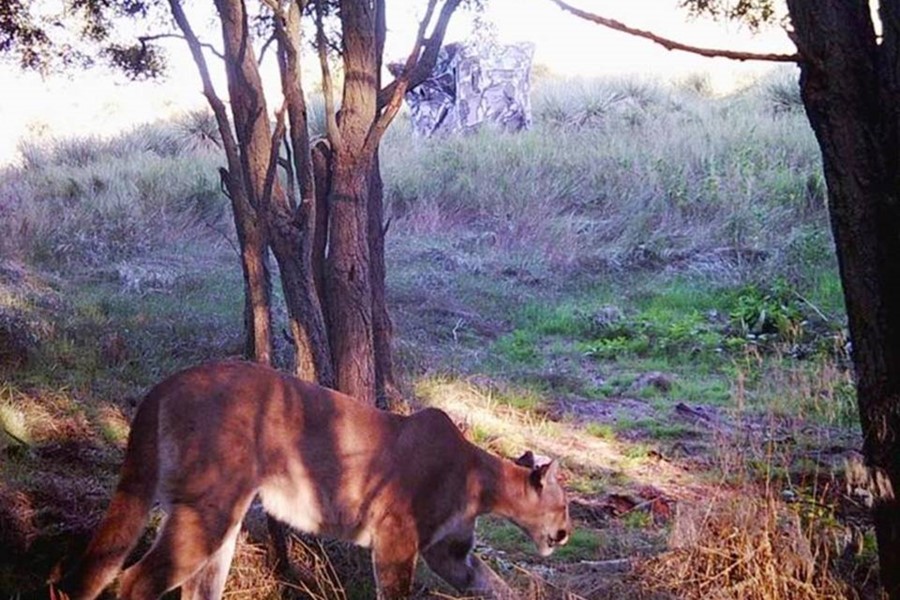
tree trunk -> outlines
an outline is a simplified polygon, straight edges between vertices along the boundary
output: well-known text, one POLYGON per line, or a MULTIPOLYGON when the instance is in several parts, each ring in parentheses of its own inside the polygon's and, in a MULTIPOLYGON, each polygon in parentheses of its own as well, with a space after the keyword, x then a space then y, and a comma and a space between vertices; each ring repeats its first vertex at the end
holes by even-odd
MULTIPOLYGON (((897 14, 884 21, 884 41, 879 46, 867 0, 788 0, 795 40, 805 61, 801 64, 801 91, 807 114, 821 147, 828 192, 829 207, 849 323, 866 460, 875 477, 877 496, 874 514, 882 583, 891 598, 900 598, 900 504, 892 491, 900 486, 900 272, 900 174, 897 96, 897 14)), ((882 11, 896 12, 896 8, 883 1, 882 11)))
MULTIPOLYGON (((315 184, 315 225, 313 234, 312 255, 311 261, 313 274, 322 309, 327 306, 325 277, 325 264, 327 248, 329 216, 328 198, 332 180, 331 174, 332 160, 332 151, 326 139, 320 139, 313 145, 312 154, 313 173, 315 184)), ((331 325, 327 321, 328 312, 324 311, 329 330, 331 325)))
MULTIPOLYGON (((281 186, 276 186, 271 196, 271 209, 267 212, 270 222, 272 248, 281 269, 282 283, 295 350, 295 373, 298 377, 329 387, 335 386, 335 381, 330 348, 313 261, 317 220, 317 198, 312 157, 309 142, 307 112, 301 81, 300 56, 300 7, 293 1, 286 15, 276 17, 276 32, 278 43, 281 81, 290 123, 290 141, 293 149, 294 169, 299 183, 300 203, 289 202, 281 186)), ((277 142, 273 140, 273 151, 277 151, 277 142)), ((271 161, 278 160, 274 154, 271 161)))
MULTIPOLYGON (((378 152, 376 148, 369 184, 369 222, 368 232, 371 266, 373 335, 375 366, 376 402, 380 408, 388 409, 399 400, 394 377, 392 346, 393 330, 386 303, 386 280, 385 247, 386 225, 384 221, 384 191, 378 152)), ((377 0, 375 4, 376 11, 375 26, 376 35, 377 87, 380 91, 382 85, 381 76, 387 29, 385 0, 377 0)))
POLYGON ((245 288, 244 330, 245 334, 245 356, 265 364, 270 364, 272 359, 271 312, 270 308, 271 284, 268 261, 266 232, 257 212, 251 203, 241 159, 241 150, 235 139, 225 105, 215 91, 201 45, 181 6, 180 0, 169 0, 173 18, 184 34, 201 79, 203 86, 203 92, 214 114, 221 137, 228 167, 219 169, 221 181, 231 201, 234 221, 239 241, 245 288))
POLYGON ((369 225, 368 236, 370 253, 371 271, 373 338, 376 398, 377 405, 381 408, 390 408, 398 399, 399 393, 395 385, 392 352, 393 329, 386 302, 385 228, 383 202, 383 182, 381 177, 379 160, 376 156, 370 177, 369 202, 369 225))
POLYGON ((329 196, 330 228, 326 278, 331 346, 335 366, 337 389, 369 404, 375 404, 375 378, 370 261, 368 230, 369 177, 374 157, 365 155, 364 148, 369 130, 376 118, 377 103, 378 61, 376 57, 375 7, 370 3, 353 0, 343 0, 341 4, 344 80, 339 127, 339 139, 333 145, 332 183, 329 196))
POLYGON ((265 232, 254 213, 250 210, 242 185, 233 179, 241 174, 233 175, 226 171, 222 175, 232 201, 233 215, 238 236, 244 282, 245 310, 244 308, 245 357, 267 365, 272 364, 271 279, 268 261, 268 247, 265 232))
POLYGON ((368 404, 375 404, 375 376, 372 329, 372 301, 370 277, 370 256, 368 242, 368 165, 358 165, 352 156, 338 152, 334 157, 332 188, 329 197, 330 221, 326 284, 327 288, 331 346, 335 364, 337 389, 368 404))

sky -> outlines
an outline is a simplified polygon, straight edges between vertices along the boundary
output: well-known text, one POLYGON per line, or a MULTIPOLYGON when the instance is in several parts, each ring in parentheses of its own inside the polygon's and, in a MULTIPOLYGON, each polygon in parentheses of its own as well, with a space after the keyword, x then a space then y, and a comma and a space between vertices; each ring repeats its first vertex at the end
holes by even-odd
MULTIPOLYGON (((164 81, 134 83, 99 69, 72 73, 43 79, 35 74, 23 74, 11 65, 0 65, 0 153, 0 165, 18 161, 17 145, 22 138, 37 140, 86 135, 108 136, 138 124, 205 106, 195 68, 179 39, 169 42, 171 72, 164 81)), ((774 67, 769 63, 742 63, 720 59, 711 59, 666 50, 658 45, 584 21, 566 13, 547 0, 487 0, 482 20, 491 24, 500 43, 531 41, 536 46, 534 62, 559 75, 589 77, 628 74, 674 80, 693 74, 708 73, 714 88, 722 94, 747 83, 774 67)), ((792 52, 792 46, 784 31, 776 28, 754 36, 737 24, 688 19, 685 13, 676 9, 677 0, 569 0, 573 5, 692 45, 762 52, 792 52)), ((386 61, 403 60, 409 51, 424 1, 389 0, 386 61)), ((455 15, 445 41, 463 41, 472 37, 473 14, 466 12, 455 15)), ((224 82, 219 78, 219 92, 224 95, 224 82)))

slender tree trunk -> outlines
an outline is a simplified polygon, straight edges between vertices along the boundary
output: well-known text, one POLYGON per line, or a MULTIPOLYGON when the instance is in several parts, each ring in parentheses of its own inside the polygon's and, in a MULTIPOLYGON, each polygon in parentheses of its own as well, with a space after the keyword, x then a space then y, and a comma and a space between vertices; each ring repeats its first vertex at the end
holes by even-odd
POLYGON ((393 327, 387 308, 386 297, 385 230, 383 200, 383 182, 381 177, 379 160, 376 155, 369 182, 369 228, 368 233, 371 267, 373 341, 375 364, 375 383, 377 404, 382 408, 388 408, 398 399, 399 393, 395 385, 392 349, 393 327))
POLYGON ((248 204, 244 196, 243 186, 234 181, 231 173, 224 173, 222 177, 232 181, 226 185, 232 198, 233 217, 238 235, 244 284, 245 307, 244 311, 245 349, 245 356, 263 364, 270 365, 272 361, 271 280, 268 258, 268 247, 265 232, 255 215, 247 211, 248 204))
POLYGON ((328 197, 332 182, 331 172, 332 162, 332 152, 327 140, 321 139, 313 144, 312 153, 313 172, 315 183, 315 222, 313 238, 311 264, 317 292, 326 318, 326 323, 329 329, 327 305, 325 276, 326 270, 326 256, 328 241, 328 225, 330 220, 329 213, 328 197))
POLYGON ((286 15, 276 17, 276 33, 278 41, 282 85, 290 124, 290 141, 293 149, 294 169, 299 182, 300 202, 294 207, 282 190, 274 190, 272 197, 272 209, 269 213, 272 247, 280 266, 283 286, 295 348, 295 373, 298 377, 330 387, 335 385, 334 370, 313 259, 317 221, 317 198, 314 172, 308 133, 307 111, 301 81, 300 58, 300 7, 293 1, 286 15))
MULTIPOLYGON (((898 22, 894 13, 885 23, 883 44, 878 43, 867 0, 788 0, 795 40, 804 58, 800 85, 807 113, 822 150, 831 219, 849 321, 865 455, 876 485, 875 527, 878 544, 882 584, 892 599, 900 598, 900 503, 893 492, 900 486, 900 174, 897 97, 898 22)), ((896 12, 894 4, 882 2, 883 8, 896 12)))
POLYGON ((230 200, 241 252, 241 260, 245 286, 245 308, 244 312, 245 336, 245 356, 265 364, 271 364, 272 350, 270 295, 271 287, 267 256, 267 242, 265 230, 257 212, 251 203, 241 159, 241 150, 235 138, 225 104, 216 93, 201 45, 181 5, 180 0, 169 0, 173 18, 184 34, 202 82, 204 94, 214 114, 221 137, 228 168, 220 168, 220 178, 230 200))
MULTIPOLYGON (((368 232, 371 266, 373 341, 375 361, 376 402, 380 408, 389 408, 399 397, 394 378, 392 339, 393 329, 386 303, 386 276, 385 247, 386 225, 384 221, 384 188, 380 170, 379 154, 376 148, 369 184, 369 225, 368 232)), ((385 0, 377 0, 375 4, 376 11, 375 28, 376 35, 377 85, 378 89, 382 88, 381 76, 387 29, 385 0)))
POLYGON ((242 259, 247 290, 250 300, 253 328, 253 354, 258 361, 268 364, 272 361, 271 338, 269 274, 266 262, 268 238, 265 215, 261 214, 261 204, 269 163, 270 135, 265 101, 252 47, 244 4, 239 0, 216 0, 216 7, 220 15, 226 62, 226 71, 234 125, 239 151, 240 172, 231 167, 230 177, 235 183, 240 176, 242 192, 246 199, 235 213, 238 230, 242 237, 242 259), (250 211, 256 214, 251 219, 250 211))

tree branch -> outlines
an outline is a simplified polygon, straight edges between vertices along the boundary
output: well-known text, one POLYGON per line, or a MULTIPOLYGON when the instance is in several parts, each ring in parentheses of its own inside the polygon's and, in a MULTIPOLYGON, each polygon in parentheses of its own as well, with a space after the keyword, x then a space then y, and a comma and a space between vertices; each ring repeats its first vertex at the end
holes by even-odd
MULTIPOLYGON (((141 36, 138 39, 142 46, 154 41, 162 39, 178 39, 186 41, 191 44, 186 35, 180 35, 173 33, 164 33, 162 34, 157 34, 141 36)), ((202 48, 207 50, 216 57, 224 61, 224 55, 220 52, 211 44, 197 41, 197 44, 202 48)))
POLYGON ((328 61, 327 41, 324 29, 324 15, 323 0, 316 0, 316 43, 322 76, 322 85, 324 98, 326 134, 334 152, 340 149, 342 140, 340 130, 337 125, 336 113, 334 99, 334 88, 328 61))
POLYGON ((757 53, 697 47, 685 44, 659 36, 651 32, 630 27, 618 21, 600 16, 574 7, 562 0, 549 0, 565 11, 581 18, 614 30, 652 41, 670 50, 677 50, 712 58, 718 57, 741 61, 753 60, 758 61, 798 63, 802 61, 800 54, 757 53))
MULTIPOLYGON (((269 213, 271 212, 271 201, 276 178, 279 154, 280 141, 284 138, 286 129, 284 116, 286 109, 286 100, 276 114, 276 124, 272 133, 270 150, 269 161, 265 177, 263 194, 259 204, 269 213)), ((279 206, 278 209, 284 208, 279 206)))
MULTIPOLYGON (((203 88, 203 93, 214 113, 222 140, 222 144, 226 154, 226 159, 230 173, 228 180, 243 187, 243 178, 241 174, 240 153, 232 129, 225 104, 215 91, 203 51, 203 44, 199 41, 186 16, 179 0, 169 0, 170 7, 174 18, 178 26, 182 31, 202 80, 203 88)), ((246 202, 246 195, 230 189, 231 199, 235 205, 242 202, 246 202)), ((240 207, 249 214, 253 214, 252 208, 247 204, 240 207)))
POLYGON ((275 40, 277 36, 271 35, 264 43, 261 48, 259 56, 257 62, 258 65, 262 65, 265 55, 268 49, 275 40))
MULTIPOLYGON (((427 60, 422 50, 425 39, 425 33, 433 15, 438 0, 430 0, 425 14, 420 22, 416 39, 401 74, 388 86, 382 92, 389 89, 391 94, 370 128, 365 141, 363 151, 364 156, 374 156, 383 135, 401 107, 404 94, 412 87, 413 72, 430 74, 432 70, 450 18, 461 0, 446 0, 432 34, 428 40, 428 49, 433 51, 427 60)), ((382 99, 379 92, 379 107, 382 99)))
MULTIPOLYGON (((439 52, 442 45, 450 19, 460 4, 460 0, 448 0, 442 8, 437 21, 431 34, 424 42, 424 48, 409 75, 406 91, 419 85, 430 76, 436 63, 439 52)), ((397 78, 378 92, 378 105, 380 109, 387 105, 400 81, 397 78)))

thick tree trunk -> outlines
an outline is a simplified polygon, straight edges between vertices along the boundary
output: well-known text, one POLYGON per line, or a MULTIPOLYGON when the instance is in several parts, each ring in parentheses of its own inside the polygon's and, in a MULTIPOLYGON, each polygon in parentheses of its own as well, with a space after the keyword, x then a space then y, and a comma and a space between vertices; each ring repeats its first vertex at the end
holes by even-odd
POLYGON ((875 517, 882 583, 891 598, 900 598, 900 503, 893 493, 900 485, 900 173, 896 74, 898 67, 896 20, 886 23, 883 43, 878 46, 867 0, 788 0, 797 44, 803 56, 801 90, 807 113, 822 150, 831 219, 849 322, 865 453, 877 490, 875 517))
POLYGON ((329 247, 326 278, 331 347, 335 363, 337 389, 369 404, 375 404, 375 379, 370 271, 370 256, 368 242, 368 166, 356 163, 353 157, 338 152, 334 157, 333 179, 329 202, 330 216, 329 247))
POLYGON ((371 3, 352 0, 343 0, 340 5, 342 25, 344 80, 338 140, 333 145, 332 184, 329 199, 330 223, 326 281, 331 345, 338 389, 369 404, 375 404, 375 378, 368 222, 369 178, 373 157, 364 155, 364 146, 369 130, 376 118, 377 104, 378 61, 376 57, 375 7, 371 3))

